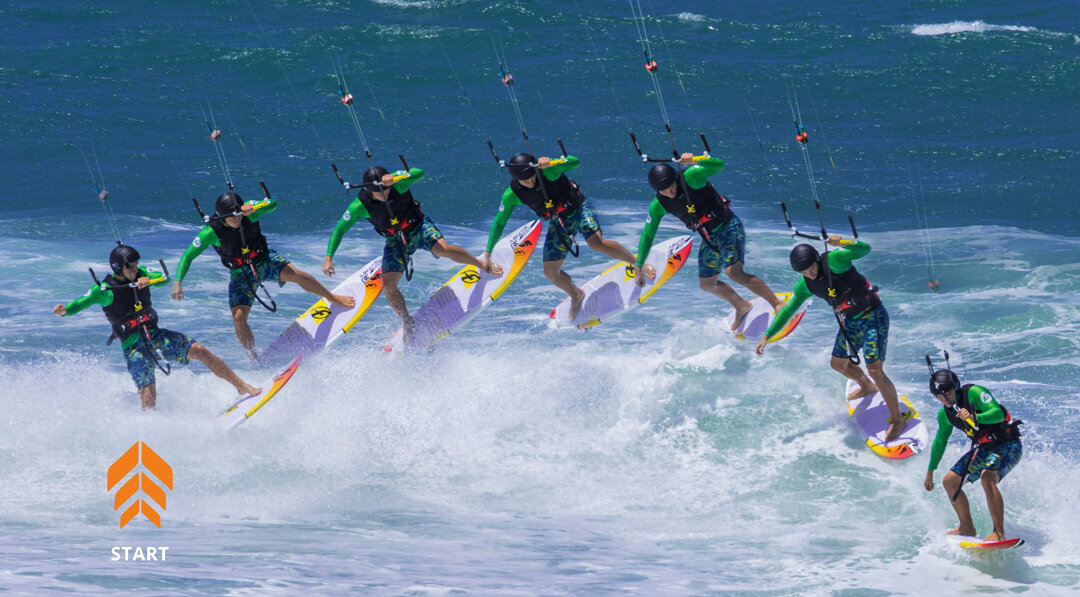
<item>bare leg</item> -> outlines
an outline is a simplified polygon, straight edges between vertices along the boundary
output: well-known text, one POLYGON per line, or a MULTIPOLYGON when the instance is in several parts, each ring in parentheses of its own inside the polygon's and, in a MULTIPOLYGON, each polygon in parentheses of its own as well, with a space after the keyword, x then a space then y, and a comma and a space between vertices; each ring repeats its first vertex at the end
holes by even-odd
POLYGON ((783 304, 781 300, 777 298, 775 294, 767 284, 757 276, 744 272, 743 267, 743 263, 739 261, 727 267, 725 271, 731 280, 742 285, 767 301, 776 310, 780 308, 783 304))
POLYGON ((567 273, 562 270, 562 266, 565 260, 543 261, 543 271, 546 278, 570 297, 571 301, 569 317, 571 321, 576 317, 580 309, 581 304, 585 296, 585 292, 580 288, 575 285, 572 279, 567 273))
POLYGON ((999 541, 1007 539, 1004 532, 1004 505, 1003 498, 997 486, 999 479, 999 472, 990 469, 982 471, 981 480, 987 502, 993 525, 993 533, 984 539, 988 541, 999 541))
POLYGON ((218 377, 228 381, 237 391, 240 395, 255 394, 261 390, 246 383, 221 359, 213 353, 197 342, 191 345, 186 355, 188 359, 193 359, 202 362, 214 374, 218 377))
POLYGON ((407 345, 411 341, 415 323, 408 311, 403 296, 398 288, 399 282, 402 276, 402 272, 383 272, 383 293, 392 308, 402 320, 404 333, 404 338, 407 345))
POLYGON ((323 285, 319 281, 309 274, 296 269, 292 264, 288 264, 281 270, 280 279, 286 282, 293 282, 297 284, 307 291, 323 298, 330 302, 346 308, 352 308, 355 304, 355 299, 347 295, 337 295, 333 294, 323 285))
MULTIPOLYGON (((974 536, 976 531, 971 516, 969 503, 965 493, 960 490, 956 500, 950 501, 959 518, 959 526, 955 529, 949 531, 948 534, 970 536, 974 536)), ((942 483, 948 497, 950 498, 955 494, 962 483, 962 477, 950 470, 944 477, 942 483)))
POLYGON ((138 388, 142 410, 145 411, 154 409, 156 405, 156 384, 149 384, 149 385, 138 388))
POLYGON ((901 434, 906 426, 899 408, 899 402, 895 386, 883 370, 884 361, 880 359, 866 364, 868 374, 874 381, 889 410, 890 416, 890 426, 886 436, 886 441, 891 441, 901 434))
POLYGON ((730 303, 736 312, 735 319, 731 329, 735 330, 752 308, 749 302, 738 295, 731 286, 726 283, 719 280, 717 275, 699 278, 699 283, 702 290, 726 301, 730 303))
POLYGON ((237 305, 231 308, 233 319, 234 327, 236 335, 242 346, 252 360, 257 360, 257 355, 253 333, 247 323, 247 319, 251 309, 251 305, 237 305))
POLYGON ((480 271, 484 271, 496 275, 501 275, 502 269, 500 264, 491 263, 489 269, 485 270, 484 264, 474 256, 460 246, 452 245, 446 242, 445 238, 440 238, 432 248, 432 253, 439 257, 445 257, 464 265, 471 265, 475 267, 480 271))
POLYGON ((830 362, 832 368, 846 377, 859 384, 860 388, 847 396, 847 400, 853 400, 870 394, 878 390, 877 388, 861 368, 855 365, 845 358, 832 356, 830 362))
POLYGON ((618 242, 611 240, 604 239, 601 232, 597 232, 587 237, 586 242, 591 249, 623 262, 633 265, 636 260, 635 256, 618 242))

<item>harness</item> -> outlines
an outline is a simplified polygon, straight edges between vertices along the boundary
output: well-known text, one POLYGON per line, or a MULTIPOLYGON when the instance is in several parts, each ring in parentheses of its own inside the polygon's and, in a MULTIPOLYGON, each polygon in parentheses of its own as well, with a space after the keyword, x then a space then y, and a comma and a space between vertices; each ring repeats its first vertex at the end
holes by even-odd
POLYGON ((668 212, 676 216, 690 230, 699 234, 707 245, 719 252, 719 246, 710 236, 709 231, 729 221, 734 215, 730 209, 730 200, 718 193, 710 182, 700 189, 694 189, 688 185, 680 173, 678 191, 675 197, 670 198, 658 193, 654 196, 668 212))
POLYGON ((166 376, 171 373, 171 367, 165 360, 164 356, 153 344, 151 337, 151 329, 157 329, 158 315, 151 305, 149 288, 139 288, 130 282, 121 282, 112 274, 106 277, 104 284, 99 283, 91 269, 91 275, 100 286, 105 286, 114 293, 114 299, 111 304, 102 308, 113 330, 106 343, 108 346, 116 339, 125 340, 134 333, 138 333, 144 346, 144 352, 166 376), (126 294, 119 291, 127 287, 133 291, 129 298, 125 298, 126 294))
POLYGON ((266 238, 261 232, 260 223, 251 220, 246 216, 241 216, 241 224, 239 228, 232 228, 223 223, 224 217, 218 216, 207 219, 207 223, 218 237, 221 246, 214 247, 225 267, 230 270, 238 269, 242 271, 257 301, 270 312, 276 312, 276 303, 262 283, 255 269, 255 264, 269 256, 269 250, 266 238), (258 293, 259 288, 263 290, 270 302, 268 305, 258 293))
POLYGON ((585 199, 578 184, 562 174, 554 181, 547 180, 537 168, 536 183, 533 187, 526 187, 515 179, 511 181, 510 188, 522 203, 528 207, 542 219, 549 222, 555 229, 563 243, 570 248, 570 254, 576 257, 580 254, 575 238, 567 232, 563 215, 570 215, 584 204, 585 199))
MULTIPOLYGON (((966 422, 956 417, 955 412, 946 408, 945 413, 951 423, 956 427, 962 430, 972 441, 973 449, 991 450, 1005 443, 1020 439, 1021 435, 1018 426, 1024 423, 1020 420, 1013 420, 1006 407, 999 405, 1004 413, 1004 420, 999 423, 984 425, 979 425, 974 429, 966 422)), ((966 409, 974 414, 968 395, 974 384, 966 384, 957 391, 957 410, 966 409)))
POLYGON ((378 234, 388 239, 396 238, 401 244, 407 259, 405 272, 406 280, 411 281, 413 273, 412 257, 408 251, 407 233, 423 221, 424 215, 419 204, 414 198, 410 189, 402 193, 391 187, 386 201, 379 201, 373 198, 368 189, 363 188, 359 191, 358 198, 367 210, 369 215, 369 221, 378 234))

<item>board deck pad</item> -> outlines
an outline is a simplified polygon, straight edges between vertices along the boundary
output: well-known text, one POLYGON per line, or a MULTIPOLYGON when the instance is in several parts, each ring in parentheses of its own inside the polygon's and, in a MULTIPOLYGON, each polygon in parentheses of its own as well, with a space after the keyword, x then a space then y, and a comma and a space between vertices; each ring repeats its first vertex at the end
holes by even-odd
POLYGON ((633 264, 618 262, 608 268, 581 287, 586 294, 578 313, 572 322, 569 317, 570 299, 566 298, 550 312, 549 316, 555 328, 588 328, 610 320, 645 302, 685 265, 693 245, 693 238, 687 235, 674 238, 654 246, 646 260, 646 264, 651 264, 656 270, 656 277, 652 280, 646 279, 644 287, 640 287, 634 282, 635 268, 633 264))
POLYGON ((997 541, 986 541, 978 537, 955 535, 948 535, 949 539, 963 548, 974 551, 1015 549, 1025 545, 1025 541, 1020 538, 1014 538, 997 541))
MULTIPOLYGON (((878 391, 867 396, 847 402, 848 413, 869 448, 878 455, 890 459, 906 459, 919 453, 929 444, 929 433, 926 425, 915 408, 904 396, 900 395, 900 410, 907 424, 904 430, 898 438, 886 444, 884 440, 888 429, 888 408, 878 391)), ((844 397, 858 388, 858 384, 848 379, 844 397)))
MULTIPOLYGON (((761 338, 775 319, 776 314, 769 303, 762 297, 755 297, 750 300, 752 308, 734 332, 737 339, 744 340, 748 337, 755 341, 761 338)), ((808 300, 803 302, 782 329, 769 339, 769 343, 777 342, 790 334, 801 322, 812 300, 808 300)), ((786 303, 792 296, 792 292, 776 293, 777 298, 786 303)), ((734 310, 727 320, 729 328, 734 321, 735 314, 734 310)))
POLYGON ((332 290, 333 294, 342 294, 352 296, 356 302, 355 306, 351 309, 332 304, 321 298, 301 315, 269 346, 260 354, 260 360, 268 363, 283 362, 294 358, 301 353, 311 355, 334 343, 350 331, 364 316, 382 291, 383 285, 381 255, 350 276, 332 290))
POLYGON ((383 349, 387 352, 401 352, 407 350, 427 350, 465 325, 501 296, 508 286, 516 279, 535 250, 542 226, 541 220, 537 219, 528 223, 498 241, 491 254, 491 261, 502 265, 503 273, 498 276, 479 271, 472 264, 459 271, 448 281, 413 315, 415 323, 411 346, 405 347, 403 328, 399 328, 383 349))
POLYGON ((256 413, 279 392, 292 377, 298 368, 305 355, 301 354, 276 374, 272 380, 262 386, 262 390, 259 394, 244 396, 219 416, 219 420, 226 430, 231 430, 244 422, 256 413))

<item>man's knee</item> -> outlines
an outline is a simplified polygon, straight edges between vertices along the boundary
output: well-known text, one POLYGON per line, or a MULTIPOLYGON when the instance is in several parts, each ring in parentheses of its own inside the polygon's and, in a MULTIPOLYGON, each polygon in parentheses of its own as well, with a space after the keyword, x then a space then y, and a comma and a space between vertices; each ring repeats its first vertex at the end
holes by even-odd
POLYGON ((999 482, 999 475, 997 471, 988 469, 983 471, 980 476, 981 482, 985 490, 990 490, 999 482))
POLYGON ((203 346, 197 342, 193 342, 186 354, 186 359, 192 360, 203 361, 210 352, 203 346))
POLYGON ((717 285, 717 276, 713 276, 705 277, 699 277, 699 286, 703 291, 707 292, 711 292, 713 288, 717 285))

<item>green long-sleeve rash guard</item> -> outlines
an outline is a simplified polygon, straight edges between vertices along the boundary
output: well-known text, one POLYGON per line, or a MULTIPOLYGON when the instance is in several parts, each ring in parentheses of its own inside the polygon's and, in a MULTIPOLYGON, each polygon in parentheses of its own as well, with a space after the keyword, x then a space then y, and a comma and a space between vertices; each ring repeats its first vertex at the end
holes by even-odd
MULTIPOLYGON (((328 257, 333 257, 339 247, 345 233, 360 219, 370 219, 370 214, 358 197, 353 200, 332 231, 326 254, 328 257)), ((424 176, 423 170, 419 168, 410 168, 408 177, 394 184, 393 189, 400 193, 405 193, 412 184, 421 180, 424 176)))
MULTIPOLYGON (((791 299, 780 310, 772 323, 766 331, 766 337, 770 338, 776 333, 783 328, 802 303, 813 296, 806 285, 805 278, 801 274, 794 286, 791 299)), ((867 243, 860 241, 842 248, 829 251, 829 266, 832 273, 841 274, 848 271, 852 266, 853 261, 870 253, 871 249, 867 243)))
MULTIPOLYGON (((106 283, 94 285, 83 295, 69 302, 64 306, 66 311, 64 316, 72 316, 94 305, 105 307, 109 306, 114 300, 114 293, 106 283)), ((167 276, 155 270, 140 266, 138 270, 138 278, 147 277, 151 280, 150 286, 161 284, 168 280, 167 276)), ((124 340, 122 344, 123 348, 127 348, 138 340, 139 336, 134 334, 124 340)))
MULTIPOLYGON (((1004 412, 994 398, 988 389, 977 385, 971 385, 967 396, 977 425, 986 425, 1000 423, 1005 419, 1004 412)), ((932 445, 928 470, 935 471, 941 460, 954 427, 950 422, 944 406, 938 411, 937 420, 939 427, 932 445)))
MULTIPOLYGON (((220 246, 220 239, 210 226, 206 225, 199 232, 182 256, 178 265, 176 277, 178 281, 182 281, 190 269, 192 262, 210 246, 220 246)), ((245 203, 258 206, 264 204, 246 218, 253 222, 257 222, 261 216, 268 214, 276 210, 278 206, 277 201, 264 199, 257 201, 249 201, 245 203)))
MULTIPOLYGON (((669 213, 654 195, 648 209, 648 217, 640 237, 636 265, 639 269, 643 265, 651 249, 660 221, 664 215, 669 213)), ((724 167, 724 162, 721 158, 711 157, 700 161, 685 170, 683 175, 687 185, 693 189, 700 189, 706 186, 708 178, 720 172, 724 167)))
MULTIPOLYGON (((486 248, 486 252, 490 253, 501 236, 508 222, 515 207, 523 204, 509 185, 503 193, 499 210, 492 223, 486 248)), ((559 164, 542 169, 541 172, 548 181, 556 180, 565 173, 577 169, 580 165, 580 159, 574 156, 566 156, 566 163, 559 164)))

